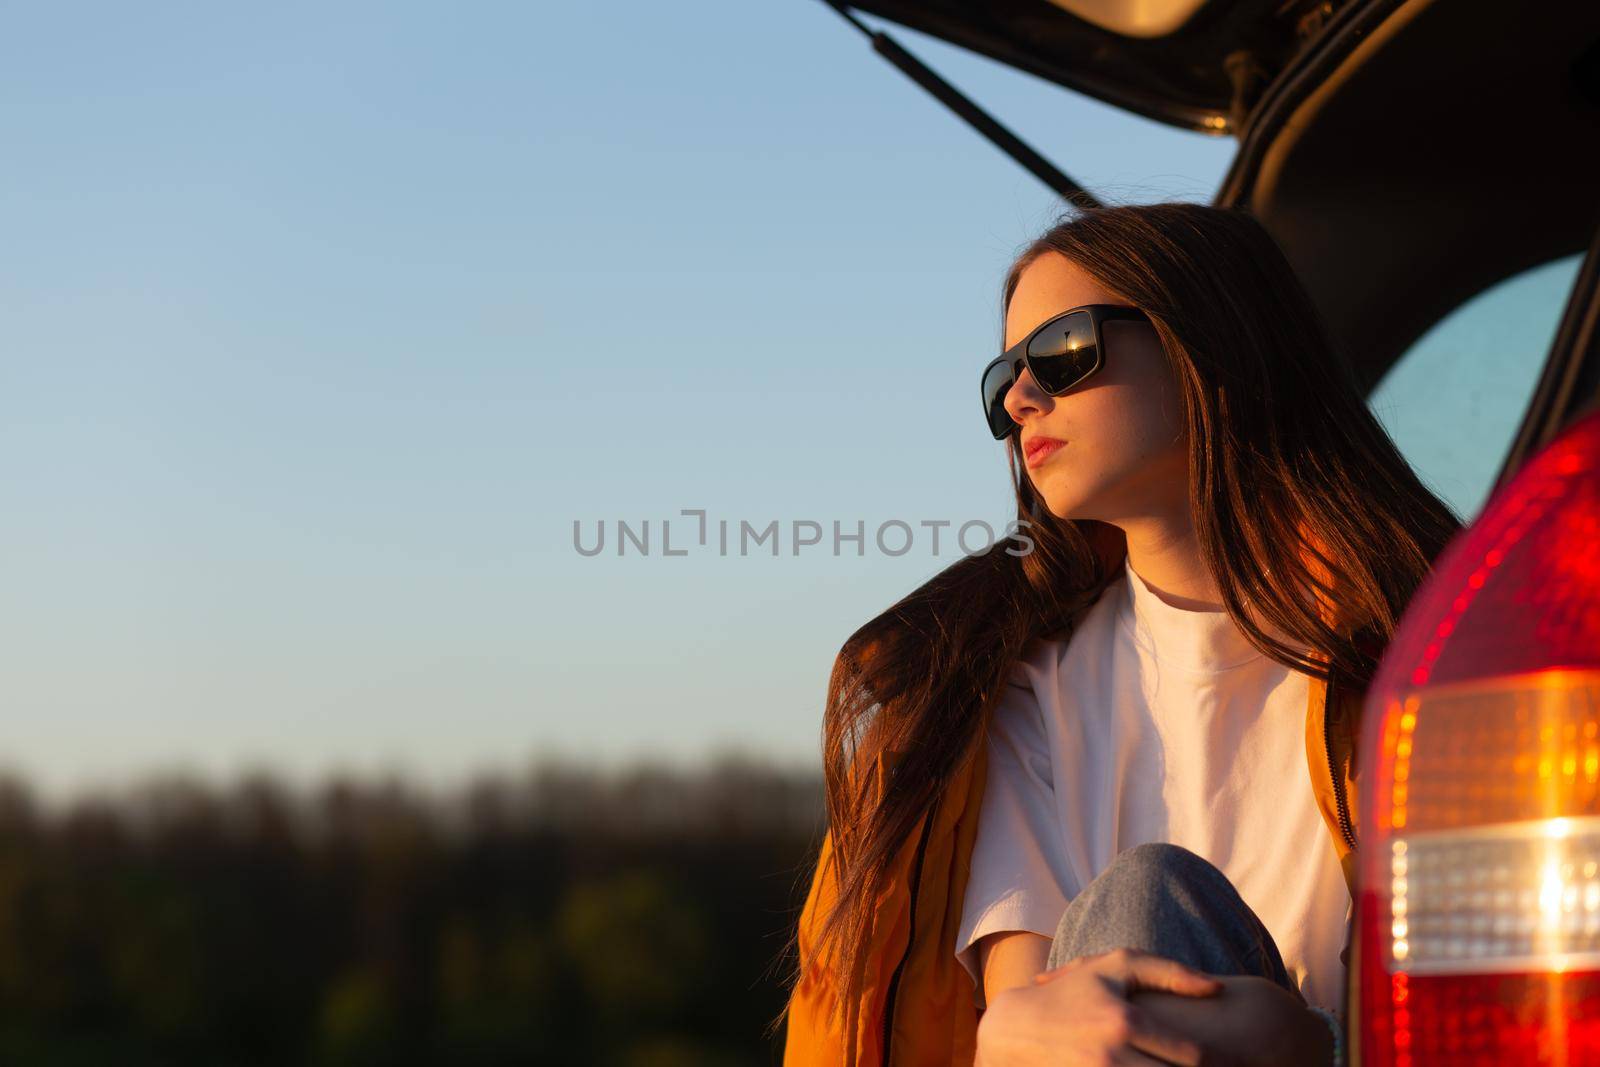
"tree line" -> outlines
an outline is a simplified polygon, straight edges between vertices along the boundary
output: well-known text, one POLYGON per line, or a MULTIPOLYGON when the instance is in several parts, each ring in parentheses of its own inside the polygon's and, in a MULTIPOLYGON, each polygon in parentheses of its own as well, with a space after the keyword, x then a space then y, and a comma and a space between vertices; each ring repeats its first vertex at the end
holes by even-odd
POLYGON ((0 778, 0 1062, 65 1067, 201 1064, 262 1065, 560 1064, 629 1067, 728 1067, 779 1063, 781 1034, 767 1033, 784 1000, 785 947, 824 826, 819 777, 727 756, 692 771, 640 765, 619 773, 546 760, 519 776, 484 776, 450 793, 431 793, 400 779, 337 779, 298 789, 265 774, 221 785, 170 775, 118 791, 46 806, 17 775, 0 778))

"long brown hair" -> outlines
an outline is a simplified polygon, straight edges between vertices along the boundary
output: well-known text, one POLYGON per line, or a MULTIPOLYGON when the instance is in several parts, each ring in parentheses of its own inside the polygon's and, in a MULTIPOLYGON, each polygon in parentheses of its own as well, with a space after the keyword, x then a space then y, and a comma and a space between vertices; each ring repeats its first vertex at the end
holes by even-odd
MULTIPOLYGON (((1066 215, 1020 252, 1003 281, 1002 324, 1022 271, 1040 255, 1057 252, 1150 317, 1181 387, 1188 434, 1191 505, 1200 547, 1232 619, 1263 654, 1308 675, 1365 688, 1405 605, 1460 521, 1419 479, 1367 406, 1347 360, 1339 355, 1311 300, 1273 239, 1247 210, 1186 203, 1099 207, 1066 215)), ((956 562, 858 629, 841 647, 828 684, 823 732, 825 792, 837 895, 796 975, 821 958, 840 976, 835 1007, 855 1002, 872 909, 897 854, 954 776, 978 751, 992 706, 1029 641, 1067 630, 1119 568, 1126 549, 1121 530, 1102 522, 1056 518, 1034 492, 1019 460, 1015 432, 1007 446, 1018 515, 1035 546, 1023 555, 1012 540, 956 562), (892 775, 865 774, 885 752, 896 754, 892 775)))

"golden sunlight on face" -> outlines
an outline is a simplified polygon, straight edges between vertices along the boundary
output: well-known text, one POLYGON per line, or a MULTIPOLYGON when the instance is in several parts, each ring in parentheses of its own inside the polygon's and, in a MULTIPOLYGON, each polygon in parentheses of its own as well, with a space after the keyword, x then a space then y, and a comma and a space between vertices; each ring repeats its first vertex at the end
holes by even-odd
MULTIPOLYGON (((1025 451, 1034 442, 1052 438, 1063 443, 1024 469, 1052 513, 1063 518, 1116 522, 1162 515, 1187 507, 1187 464, 1180 395, 1155 329, 1145 322, 1110 321, 1103 324, 1103 367, 1057 398, 1042 393, 1027 372, 1011 387, 1003 404, 1021 429, 1020 444, 1025 451)), ((1006 346, 1015 344, 1042 322, 1072 308, 1091 303, 1127 305, 1131 302, 1105 289, 1065 256, 1052 252, 1036 258, 1022 273, 1006 315, 1006 346)))

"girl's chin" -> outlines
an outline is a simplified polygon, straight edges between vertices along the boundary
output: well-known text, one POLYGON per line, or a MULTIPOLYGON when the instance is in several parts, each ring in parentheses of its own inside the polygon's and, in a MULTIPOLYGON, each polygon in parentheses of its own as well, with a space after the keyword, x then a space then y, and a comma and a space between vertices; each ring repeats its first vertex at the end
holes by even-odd
POLYGON ((1040 494, 1046 507, 1053 516, 1066 520, 1084 518, 1081 501, 1047 494, 1040 494))
POLYGON ((1097 518, 1092 502, 1085 499, 1081 493, 1067 491, 1061 487, 1052 487, 1047 483, 1038 487, 1039 495, 1052 515, 1062 520, 1089 520, 1097 518))
POLYGON ((1050 472, 1041 477, 1033 479, 1033 485, 1038 495, 1055 514, 1061 515, 1064 510, 1084 504, 1081 493, 1057 472, 1050 472))

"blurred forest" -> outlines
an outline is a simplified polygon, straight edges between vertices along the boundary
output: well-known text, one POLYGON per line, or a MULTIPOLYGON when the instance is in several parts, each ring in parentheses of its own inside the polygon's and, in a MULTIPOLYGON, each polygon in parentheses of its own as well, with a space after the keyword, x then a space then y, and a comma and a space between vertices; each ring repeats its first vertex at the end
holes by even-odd
POLYGON ((784 953, 824 824, 820 779, 728 756, 692 773, 644 766, 606 773, 559 763, 537 764, 525 776, 485 777, 449 794, 426 794, 400 780, 334 780, 297 792, 264 775, 223 787, 171 776, 45 808, 18 777, 0 777, 0 1062, 40 1066, 546 1064, 634 1067, 717 1067, 780 1062, 781 1034, 766 1034, 783 1001, 784 953))

